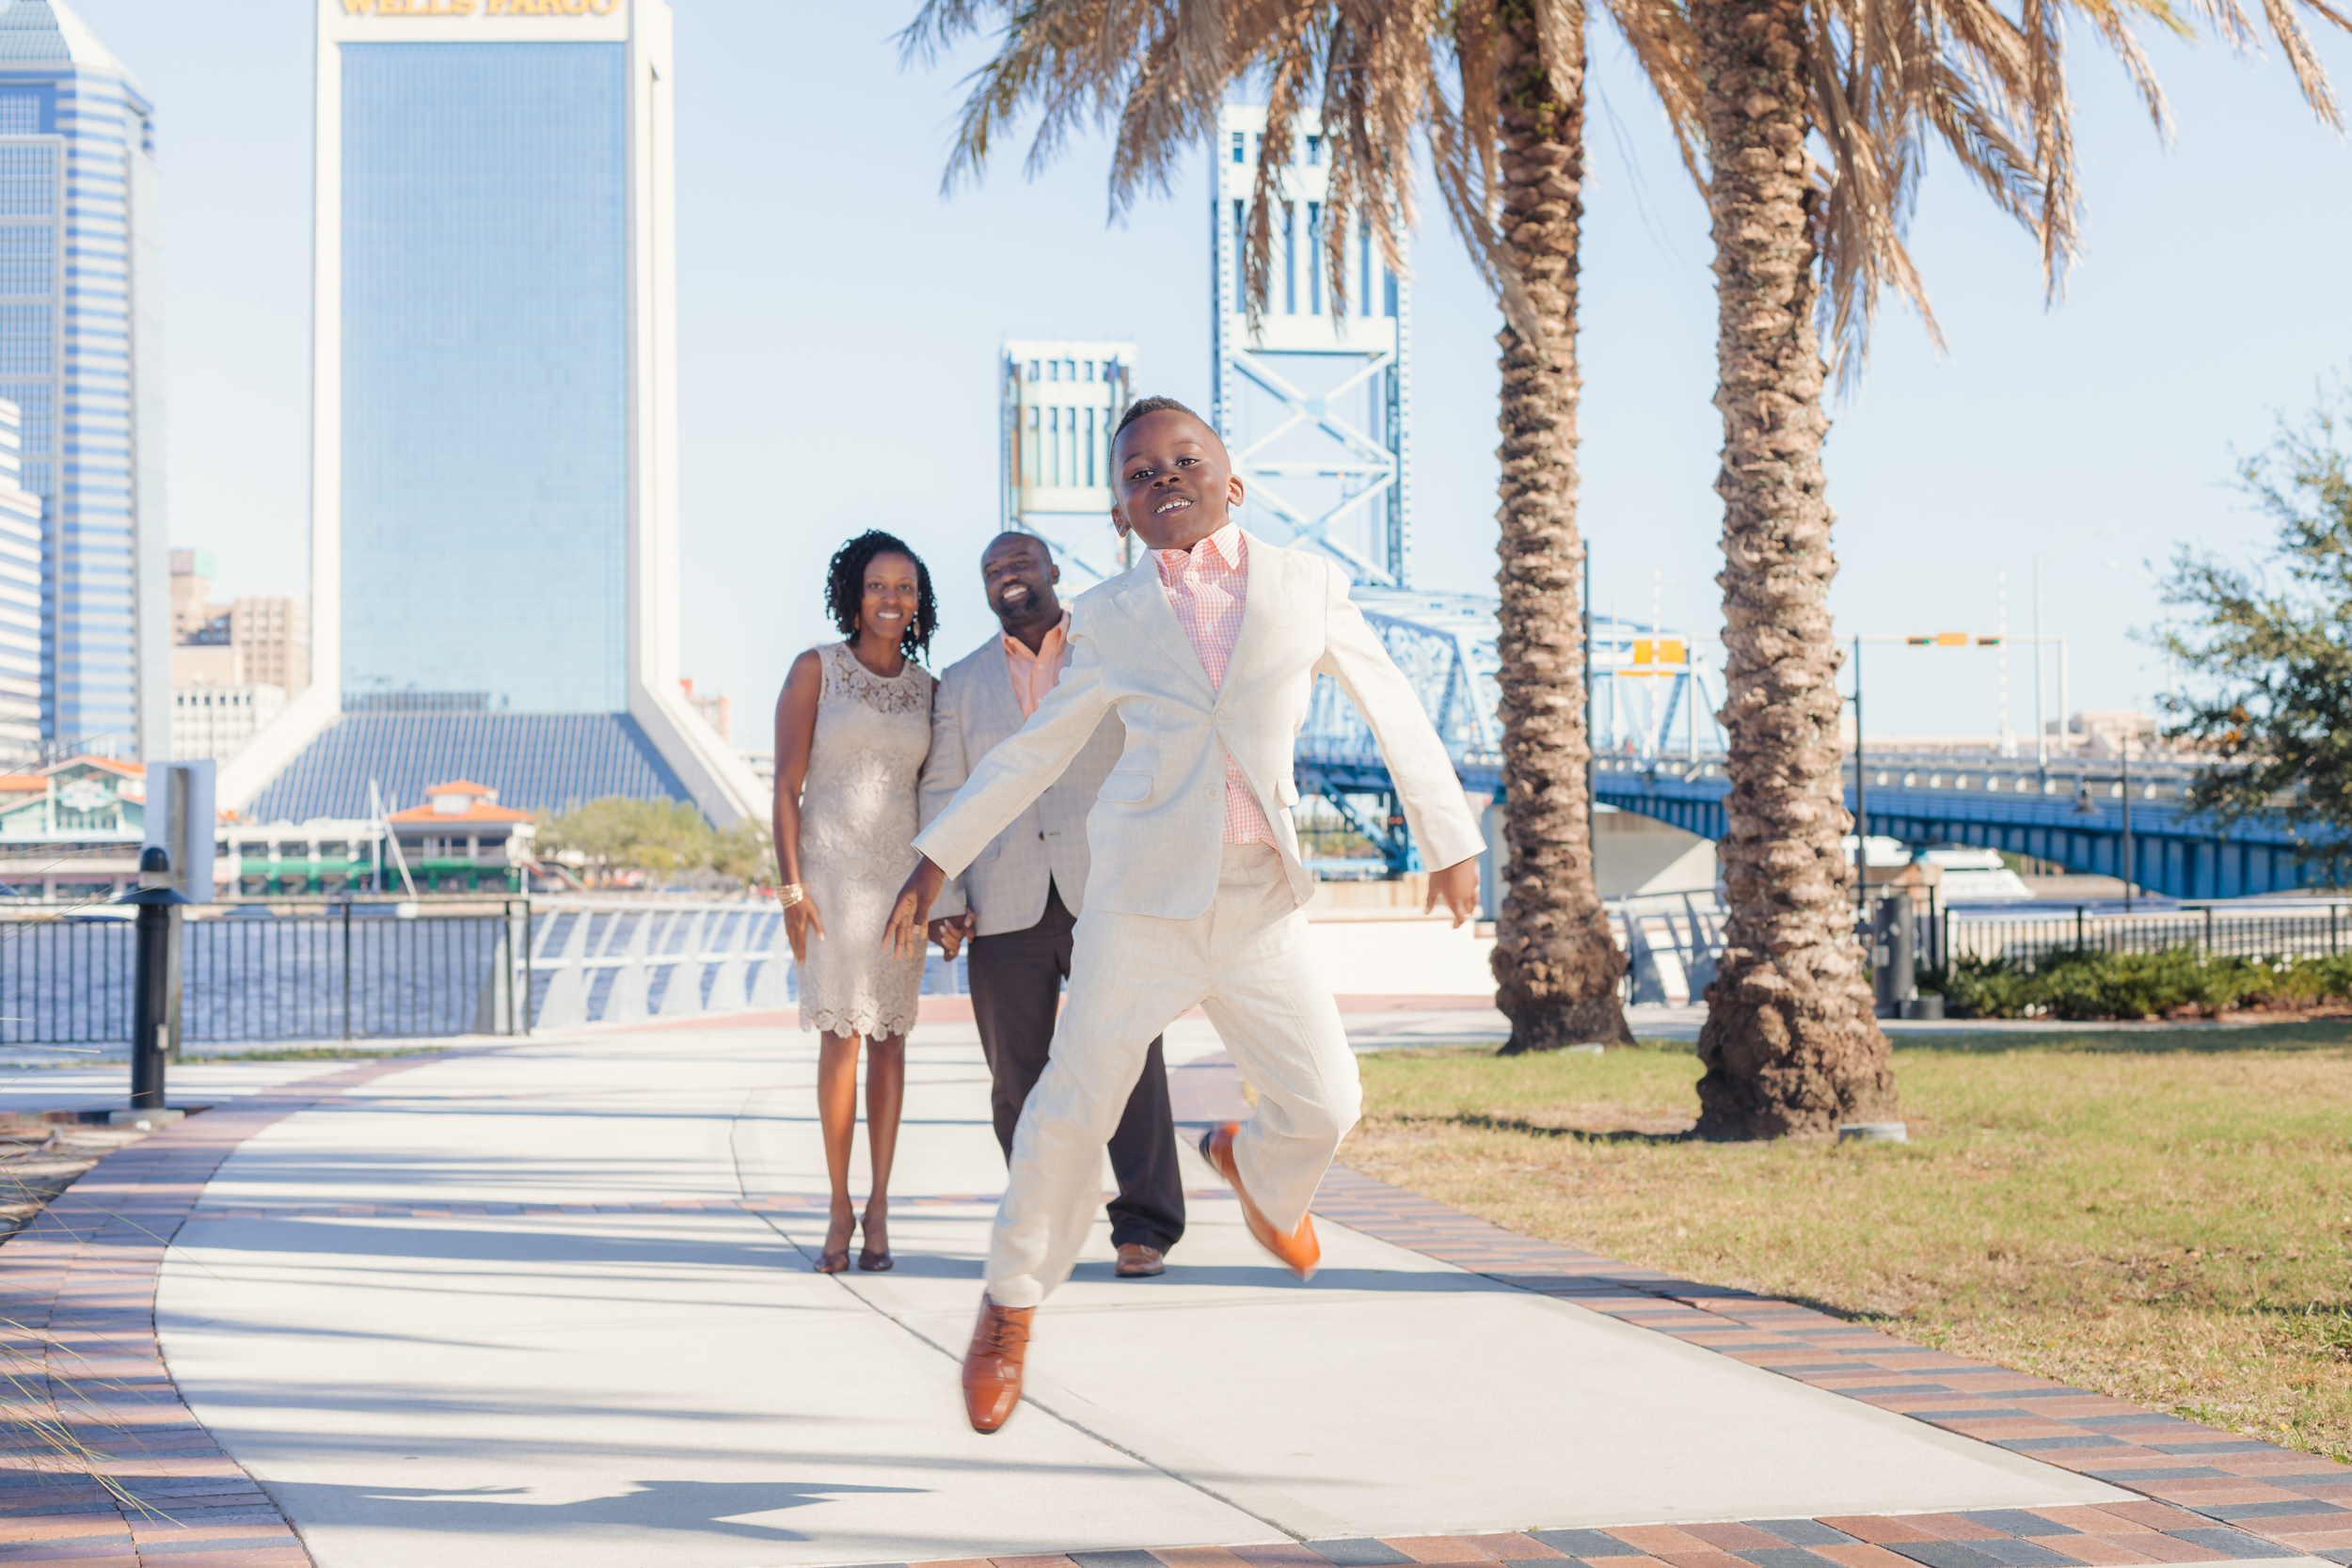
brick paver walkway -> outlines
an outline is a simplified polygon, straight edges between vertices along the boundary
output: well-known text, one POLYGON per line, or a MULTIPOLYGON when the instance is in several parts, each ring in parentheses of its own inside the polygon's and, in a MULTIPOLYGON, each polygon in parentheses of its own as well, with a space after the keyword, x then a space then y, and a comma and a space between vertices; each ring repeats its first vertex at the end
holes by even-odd
POLYGON ((913 1568, 1375 1568, 1390 1564, 1553 1560, 1612 1568, 2060 1568, 2271 1558, 2284 1555, 2274 1545, 2158 1503, 2129 1502, 2104 1506, 1819 1519, 1789 1519, 1472 1535, 1315 1541, 1311 1544, 1078 1552, 1063 1555, 935 1560, 913 1568))

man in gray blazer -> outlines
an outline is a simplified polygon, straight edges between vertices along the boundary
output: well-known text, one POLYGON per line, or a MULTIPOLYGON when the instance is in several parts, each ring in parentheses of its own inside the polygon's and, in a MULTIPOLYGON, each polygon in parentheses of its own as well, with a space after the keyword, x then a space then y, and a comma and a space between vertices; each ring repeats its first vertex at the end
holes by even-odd
MULTIPOLYGON (((1086 817, 1125 745, 1123 725, 1112 716, 1104 721, 1064 772, 953 880, 934 904, 928 934, 951 956, 965 938, 971 941, 968 973, 973 1009, 993 1079, 993 1129, 1009 1161, 1022 1108, 1046 1065, 1089 867, 1086 817)), ((1060 575, 1045 542, 1029 534, 1007 531, 991 542, 981 557, 984 590, 1003 630, 943 673, 933 698, 931 747, 920 785, 920 821, 928 827, 984 754, 1017 730, 1057 681, 1070 618, 1055 593, 1060 575)), ((1107 1148, 1120 1191, 1108 1206, 1119 1277, 1140 1277, 1163 1273, 1163 1258, 1184 1229, 1184 1199, 1161 1041, 1157 1037, 1107 1148)))

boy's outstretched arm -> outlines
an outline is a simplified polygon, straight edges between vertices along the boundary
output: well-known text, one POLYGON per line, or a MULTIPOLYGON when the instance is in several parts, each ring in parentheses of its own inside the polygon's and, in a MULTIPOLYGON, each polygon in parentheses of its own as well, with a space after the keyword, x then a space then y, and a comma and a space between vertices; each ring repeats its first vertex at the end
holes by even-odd
POLYGON ((1428 896, 1424 906, 1424 914, 1432 913, 1442 898, 1451 915, 1453 927, 1456 928, 1476 915, 1479 883, 1477 858, 1473 857, 1429 873, 1428 896))
POLYGON ((1073 623, 1069 660, 1057 684, 1020 729, 984 754, 948 800, 916 835, 914 846, 922 857, 901 890, 883 937, 883 949, 902 958, 919 951, 926 938, 924 920, 949 875, 960 873, 1016 817, 1055 782, 1093 735, 1110 705, 1100 677, 1100 664, 1092 640, 1073 623), (910 938, 900 922, 914 921, 910 938))
POLYGON ((1425 913, 1443 901, 1457 927, 1475 914, 1478 887, 1477 857, 1485 848, 1483 833, 1470 814, 1450 758, 1411 686, 1346 594, 1346 585, 1334 571, 1329 580, 1326 654, 1316 668, 1336 679, 1373 729, 1413 834, 1432 870, 1425 913))

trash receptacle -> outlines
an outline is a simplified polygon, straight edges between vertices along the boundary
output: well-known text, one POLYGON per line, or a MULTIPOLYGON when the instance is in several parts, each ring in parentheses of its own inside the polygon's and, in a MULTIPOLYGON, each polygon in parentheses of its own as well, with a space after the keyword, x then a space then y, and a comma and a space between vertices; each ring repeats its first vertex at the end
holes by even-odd
POLYGON ((1891 893, 1880 898, 1874 911, 1872 946, 1876 1016, 1890 1019, 1903 1016, 1903 1005, 1916 997, 1914 904, 1907 893, 1891 893))

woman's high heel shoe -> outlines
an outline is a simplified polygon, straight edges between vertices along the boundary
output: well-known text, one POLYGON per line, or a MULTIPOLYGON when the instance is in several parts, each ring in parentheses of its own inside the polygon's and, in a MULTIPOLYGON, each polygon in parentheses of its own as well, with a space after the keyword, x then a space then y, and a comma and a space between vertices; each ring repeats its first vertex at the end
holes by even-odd
MULTIPOLYGON (((884 1247, 878 1249, 868 1246, 861 1247, 857 1260, 859 1269, 867 1272, 887 1272, 895 1266, 895 1261, 884 1243, 884 1247)), ((869 1237, 872 1229, 872 1221, 870 1215, 866 1223, 869 1237)))
MULTIPOLYGON (((814 1272, 829 1275, 844 1272, 849 1268, 848 1242, 854 1226, 853 1220, 850 1225, 843 1227, 840 1235, 840 1246, 829 1246, 820 1253, 814 1265, 814 1272)), ((833 1229, 829 1227, 826 1242, 830 1244, 834 1239, 833 1229)))

